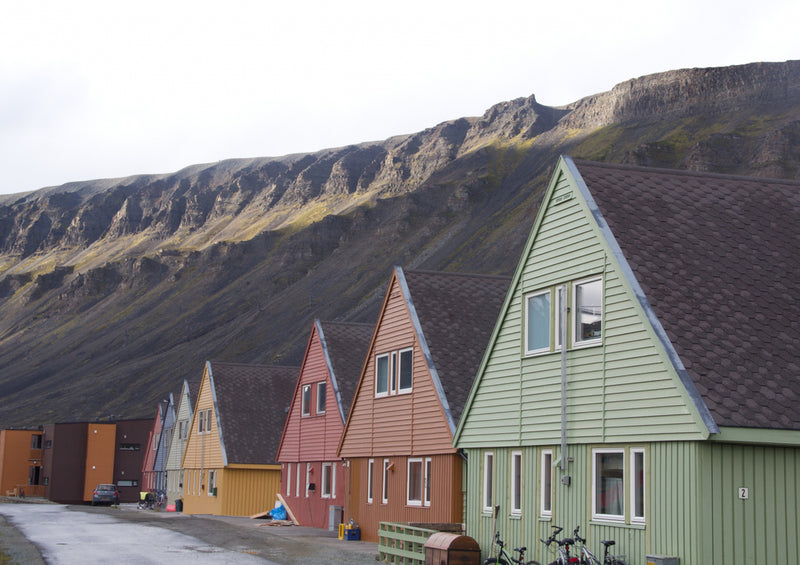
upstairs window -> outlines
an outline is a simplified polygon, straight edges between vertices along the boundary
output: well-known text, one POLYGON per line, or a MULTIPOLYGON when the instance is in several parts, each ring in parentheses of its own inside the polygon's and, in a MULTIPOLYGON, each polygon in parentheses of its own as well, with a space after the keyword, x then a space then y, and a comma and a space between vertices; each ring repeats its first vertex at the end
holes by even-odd
POLYGON ((389 386, 389 354, 385 354, 376 357, 376 381, 375 392, 376 396, 384 396, 388 394, 389 386))
POLYGON ((311 385, 303 385, 302 389, 301 404, 301 416, 310 416, 311 394, 311 385))
POLYGON ((584 345, 599 342, 602 335, 602 278, 591 279, 574 284, 574 345, 584 345))
POLYGON ((316 414, 324 414, 326 410, 326 383, 325 381, 317 383, 316 390, 317 395, 316 402, 316 414))
POLYGON ((42 435, 40 434, 32 434, 31 439, 31 449, 41 449, 42 447, 42 435))
POLYGON ((526 354, 532 354, 550 351, 550 331, 552 314, 551 311, 551 290, 537 292, 526 296, 525 302, 527 323, 525 327, 525 350, 526 354))
POLYGON ((375 396, 379 397, 398 394, 411 393, 413 386, 413 348, 408 348, 376 356, 375 367, 376 367, 375 396))

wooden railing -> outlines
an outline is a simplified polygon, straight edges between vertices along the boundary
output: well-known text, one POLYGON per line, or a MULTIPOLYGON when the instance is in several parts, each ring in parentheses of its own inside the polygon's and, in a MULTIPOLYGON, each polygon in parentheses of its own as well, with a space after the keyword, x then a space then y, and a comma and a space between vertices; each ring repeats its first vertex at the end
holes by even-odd
POLYGON ((379 560, 388 563, 408 565, 424 565, 425 559, 425 551, 424 546, 430 535, 436 533, 436 530, 410 526, 406 524, 382 522, 379 525, 379 560))

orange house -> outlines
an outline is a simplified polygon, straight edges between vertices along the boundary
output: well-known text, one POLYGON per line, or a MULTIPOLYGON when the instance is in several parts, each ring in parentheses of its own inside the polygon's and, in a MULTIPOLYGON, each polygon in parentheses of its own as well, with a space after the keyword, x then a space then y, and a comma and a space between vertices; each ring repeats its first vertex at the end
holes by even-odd
POLYGON ((41 484, 42 438, 43 432, 39 430, 0 430, 0 495, 13 496, 44 496, 44 488, 41 484))
POLYGON ((346 489, 344 467, 336 452, 374 328, 373 324, 338 323, 315 320, 309 339, 276 458, 281 465, 281 493, 299 525, 320 528, 331 526, 342 519, 341 512, 335 508, 332 525, 330 507, 343 507, 346 489))
POLYGON ((453 434, 510 282, 508 277, 410 271, 395 267, 382 307, 338 450, 338 456, 347 460, 351 488, 345 506, 345 519, 353 518, 360 526, 362 540, 377 541, 379 522, 414 523, 463 523, 462 459, 452 444, 453 434))
POLYGON ((273 509, 280 486, 280 466, 276 459, 277 448, 290 402, 299 367, 275 367, 210 361, 206 363, 191 423, 182 465, 184 472, 183 495, 183 513, 188 514, 203 514, 237 516, 246 516, 273 509))

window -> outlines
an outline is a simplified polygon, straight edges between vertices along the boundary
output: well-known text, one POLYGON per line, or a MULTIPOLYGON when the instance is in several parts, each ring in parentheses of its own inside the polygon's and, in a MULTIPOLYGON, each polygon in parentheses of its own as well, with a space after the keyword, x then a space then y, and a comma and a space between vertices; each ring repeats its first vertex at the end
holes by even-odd
POLYGON ((217 488, 216 484, 217 472, 216 470, 208 470, 208 489, 207 494, 210 496, 217 496, 217 488))
POLYGON ((179 422, 179 439, 182 440, 187 438, 188 437, 188 433, 189 423, 187 420, 182 420, 180 421, 179 422))
POLYGON ((295 492, 295 496, 299 498, 300 487, 300 483, 301 467, 300 463, 298 462, 296 466, 296 471, 295 492))
POLYGON ((431 477, 432 463, 430 458, 427 458, 425 462, 426 466, 425 471, 425 487, 424 506, 430 506, 431 502, 431 477))
POLYGON ((383 471, 382 494, 382 503, 387 505, 388 501, 388 481, 390 468, 390 464, 389 459, 383 459, 383 471))
POLYGON ((376 385, 375 392, 376 396, 384 396, 388 394, 389 374, 389 355, 387 354, 376 357, 376 385))
POLYGON ((212 424, 212 407, 204 410, 200 410, 198 416, 198 433, 210 433, 212 424))
POLYGON ((551 310, 551 292, 548 290, 528 295, 525 300, 527 322, 525 328, 525 354, 531 354, 550 351, 550 324, 552 315, 551 310))
POLYGON ((318 382, 316 389, 317 396, 316 401, 316 414, 324 414, 326 410, 326 382, 318 382))
POLYGON ((302 389, 301 404, 301 413, 303 417, 310 415, 311 395, 311 385, 303 385, 302 389))
POLYGON ((623 521, 625 517, 624 461, 625 457, 624 450, 620 449, 594 449, 593 454, 593 483, 594 487, 593 502, 593 518, 619 521, 623 521))
POLYGON ((400 371, 399 388, 399 392, 407 392, 412 389, 413 377, 413 349, 408 349, 400 351, 400 364, 399 373, 400 371))
POLYGON ((313 491, 312 485, 310 481, 311 477, 311 463, 306 463, 306 475, 305 492, 305 496, 308 497, 309 495, 309 491, 313 491))
POLYGON ((553 464, 553 455, 552 450, 542 450, 541 455, 541 493, 540 498, 541 502, 540 511, 542 517, 548 517, 552 516, 552 486, 553 464))
POLYGON ((334 491, 334 480, 332 477, 333 474, 332 463, 322 463, 321 497, 328 498, 335 496, 334 491))
POLYGON ((488 452, 484 454, 484 465, 483 488, 483 508, 484 512, 493 512, 493 453, 488 452))
POLYGON ((152 450, 155 451, 157 450, 158 444, 158 436, 154 435, 152 438, 152 450))
POLYGON ((423 459, 408 459, 407 487, 407 504, 414 506, 421 506, 423 502, 424 482, 423 459))
POLYGON ((120 487, 138 487, 138 480, 133 479, 135 480, 120 480, 117 482, 117 486, 120 487))
POLYGON ((287 464, 286 479, 286 493, 287 497, 291 495, 292 466, 291 462, 287 464))
POLYGON ((579 345, 595 343, 601 339, 602 331, 602 278, 575 283, 574 288, 574 344, 579 345))
POLYGON ((368 465, 367 488, 367 503, 373 503, 374 467, 374 460, 369 458, 368 465))
POLYGON ((413 349, 409 348, 376 356, 376 371, 375 396, 378 397, 411 392, 413 385, 413 349))
POLYGON ((511 496, 511 515, 521 515, 522 511, 522 500, 521 496, 522 478, 522 453, 519 451, 515 451, 511 453, 511 485, 512 489, 511 496))
POLYGON ((40 434, 32 434, 31 439, 31 449, 41 449, 42 447, 42 435, 40 434))
POLYGON ((136 443, 121 443, 119 449, 121 451, 139 451, 141 448, 140 444, 136 443))
POLYGON ((631 480, 631 499, 632 503, 631 514, 631 522, 645 522, 645 454, 643 449, 631 449, 631 469, 632 473, 631 480))

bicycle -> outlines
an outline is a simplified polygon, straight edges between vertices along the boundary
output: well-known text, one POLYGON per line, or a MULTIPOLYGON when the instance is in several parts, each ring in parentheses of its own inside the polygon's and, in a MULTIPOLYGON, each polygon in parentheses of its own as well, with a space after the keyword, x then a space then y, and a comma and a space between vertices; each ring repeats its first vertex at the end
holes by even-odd
POLYGON ((624 556, 608 555, 609 548, 615 545, 615 540, 604 540, 600 542, 604 547, 604 553, 602 563, 586 545, 586 539, 579 536, 579 530, 580 526, 576 526, 573 532, 573 537, 575 541, 580 542, 581 546, 581 557, 580 561, 581 565, 628 565, 622 558, 624 556))
POLYGON ((555 561, 552 562, 548 565, 563 565, 580 564, 580 558, 571 556, 570 553, 570 546, 574 546, 574 540, 571 538, 564 538, 560 540, 556 539, 556 536, 564 529, 558 526, 552 526, 554 531, 547 540, 539 540, 549 549, 551 544, 554 542, 558 545, 558 556, 555 561))
POLYGON ((537 561, 533 560, 529 561, 524 561, 524 555, 527 549, 526 547, 514 548, 514 551, 518 553, 518 558, 515 558, 505 550, 505 543, 501 540, 499 530, 495 534, 493 544, 499 546, 499 551, 497 556, 488 558, 483 562, 483 565, 489 565, 493 564, 504 565, 540 565, 537 561))

